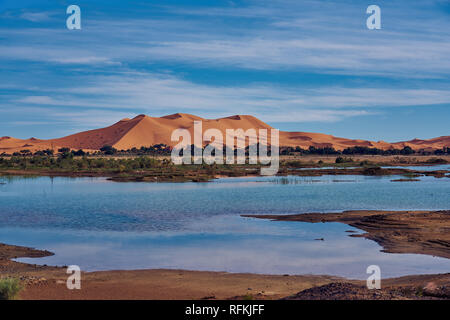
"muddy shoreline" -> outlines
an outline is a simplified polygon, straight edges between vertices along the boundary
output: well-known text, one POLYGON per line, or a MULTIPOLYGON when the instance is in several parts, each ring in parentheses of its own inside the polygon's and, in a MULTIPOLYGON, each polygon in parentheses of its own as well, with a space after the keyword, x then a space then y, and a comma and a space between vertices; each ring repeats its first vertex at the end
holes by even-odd
POLYGON ((346 211, 339 213, 310 213, 290 215, 243 215, 243 217, 247 217, 263 219, 270 219, 276 221, 294 221, 314 223, 337 222, 343 223, 366 232, 362 234, 350 234, 351 237, 363 237, 374 241, 384 248, 382 251, 392 253, 401 253, 424 254, 446 258, 450 258, 450 210, 438 211, 362 211, 346 211))

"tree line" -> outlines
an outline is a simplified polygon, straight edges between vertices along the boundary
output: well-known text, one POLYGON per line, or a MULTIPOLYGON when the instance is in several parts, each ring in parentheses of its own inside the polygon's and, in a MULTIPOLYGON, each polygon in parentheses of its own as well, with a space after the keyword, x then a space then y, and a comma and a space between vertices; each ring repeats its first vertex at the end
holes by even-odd
MULTIPOLYGON (((390 149, 386 150, 361 146, 349 147, 343 150, 337 150, 332 147, 317 147, 311 146, 305 149, 298 147, 280 147, 280 155, 411 155, 415 154, 422 155, 446 155, 450 154, 450 147, 445 147, 431 151, 421 150, 417 151, 408 146, 401 149, 390 149)), ((167 156, 171 154, 173 148, 164 144, 157 144, 147 147, 143 146, 139 148, 132 148, 125 150, 118 150, 112 146, 106 145, 100 148, 99 151, 90 152, 86 152, 81 149, 77 150, 72 150, 68 148, 61 148, 56 151, 49 149, 36 151, 34 153, 27 149, 21 150, 12 154, 8 154, 3 152, 0 156, 56 156, 66 158, 80 156, 122 155, 162 155, 167 156)), ((192 155, 194 153, 194 149, 199 148, 191 144, 190 149, 192 155)), ((248 145, 245 149, 245 154, 248 155, 250 147, 248 145)), ((226 147, 225 146, 222 153, 226 154, 226 147)), ((268 146, 268 152, 270 155, 270 146, 268 146)), ((255 150, 260 150, 257 145, 255 150)), ((237 149, 233 150, 236 154, 237 149)))

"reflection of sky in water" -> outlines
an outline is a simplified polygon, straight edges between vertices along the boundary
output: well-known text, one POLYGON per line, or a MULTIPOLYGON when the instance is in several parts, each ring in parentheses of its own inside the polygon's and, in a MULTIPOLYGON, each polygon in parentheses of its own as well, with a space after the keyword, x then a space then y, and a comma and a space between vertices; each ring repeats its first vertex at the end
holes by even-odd
POLYGON ((248 272, 282 274, 330 274, 356 278, 364 278, 366 267, 372 264, 380 265, 384 277, 423 273, 446 272, 450 271, 450 260, 421 255, 399 254, 388 254, 380 252, 380 247, 375 243, 366 239, 349 237, 345 231, 354 229, 345 225, 336 223, 314 224, 291 222, 278 222, 240 218, 233 215, 208 220, 197 224, 200 230, 211 229, 207 226, 214 223, 213 232, 186 233, 108 232, 14 229, 0 229, 0 240, 28 246, 37 246, 55 252, 55 256, 39 259, 18 259, 25 262, 53 265, 62 265, 77 264, 84 270, 167 268, 237 272, 248 272), (324 237, 324 241, 313 240, 324 237))
POLYGON ((448 209, 450 205, 450 178, 421 177, 419 182, 390 182, 402 176, 380 177, 346 176, 301 177, 227 178, 208 183, 114 183, 101 178, 97 179, 42 178, 13 180, 0 187, 0 226, 46 228, 119 231, 170 231, 191 230, 191 223, 201 219, 224 215, 255 214, 289 214, 320 211, 325 212, 358 209, 390 209, 395 210, 412 209, 448 209), (290 180, 287 185, 280 183, 284 178, 290 180))
POLYGON ((381 253, 377 243, 361 238, 350 238, 345 231, 353 228, 338 223, 314 224, 291 222, 279 222, 242 218, 238 214, 261 213, 285 214, 318 211, 335 211, 355 209, 450 209, 450 178, 420 177, 420 182, 395 183, 390 181, 399 177, 324 176, 320 177, 287 177, 287 184, 280 183, 280 177, 246 178, 228 178, 209 183, 116 183, 96 178, 70 179, 66 178, 0 179, 5 184, 0 186, 0 242, 43 248, 55 252, 55 256, 39 259, 20 259, 27 262, 63 265, 76 264, 87 270, 153 268, 174 268, 244 272, 302 274, 306 273, 339 275, 364 279, 367 266, 371 264, 380 265, 384 276, 396 276, 408 274, 446 272, 450 271, 450 260, 421 255, 381 253), (326 238, 317 242, 316 238, 326 238))

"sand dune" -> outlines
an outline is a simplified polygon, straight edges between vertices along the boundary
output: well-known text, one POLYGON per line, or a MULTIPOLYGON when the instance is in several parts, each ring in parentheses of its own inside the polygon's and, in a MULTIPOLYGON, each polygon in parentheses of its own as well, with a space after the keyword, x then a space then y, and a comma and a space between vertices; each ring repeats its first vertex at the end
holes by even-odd
MULTIPOLYGON (((32 138, 23 140, 10 137, 0 137, 0 153, 11 153, 26 149, 32 151, 65 147, 73 149, 97 150, 106 145, 110 145, 119 150, 123 150, 162 143, 168 145, 173 146, 178 143, 171 141, 171 135, 174 130, 181 128, 189 130, 193 140, 194 130, 194 120, 201 120, 203 132, 209 129, 219 129, 225 137, 225 129, 268 129, 269 133, 272 127, 251 115, 238 115, 216 119, 204 119, 194 115, 179 113, 160 117, 151 117, 144 115, 139 115, 131 119, 126 118, 108 127, 78 133, 57 139, 43 140, 32 138)), ((320 147, 332 147, 339 151, 349 147, 358 146, 372 147, 386 150, 392 148, 400 149, 407 146, 416 150, 423 149, 439 149, 450 146, 450 135, 427 140, 416 139, 409 141, 390 143, 382 141, 352 140, 319 133, 297 132, 288 132, 280 131, 280 146, 286 146, 307 148, 311 146, 320 147)))
POLYGON ((409 146, 414 149, 430 148, 435 149, 440 149, 444 147, 449 147, 450 145, 450 136, 441 136, 443 137, 432 138, 434 139, 425 140, 415 139, 410 141, 394 143, 395 146, 398 147, 402 148, 405 146, 409 146))

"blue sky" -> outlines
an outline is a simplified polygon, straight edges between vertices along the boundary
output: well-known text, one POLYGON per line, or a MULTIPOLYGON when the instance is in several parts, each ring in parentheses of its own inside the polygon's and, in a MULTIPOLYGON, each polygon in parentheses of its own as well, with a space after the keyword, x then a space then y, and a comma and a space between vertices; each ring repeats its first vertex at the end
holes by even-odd
POLYGON ((0 8, 0 136, 51 138, 112 124, 122 118, 144 113, 155 117, 177 112, 192 113, 209 119, 236 114, 251 114, 282 130, 321 132, 351 138, 393 141, 449 135, 450 101, 450 0, 385 1, 377 0, 303 1, 299 0, 199 1, 31 1, 1 0, 0 8), (82 30, 66 29, 66 7, 75 3, 81 7, 82 30), (382 30, 366 29, 366 9, 371 3, 381 7, 382 30))

